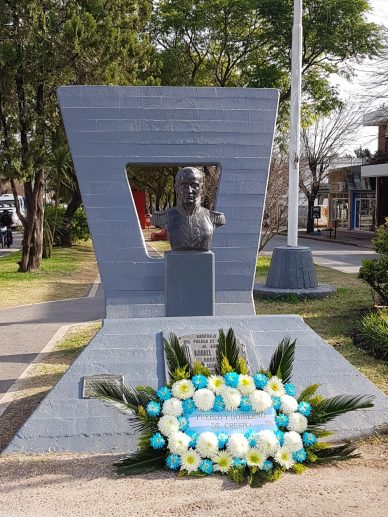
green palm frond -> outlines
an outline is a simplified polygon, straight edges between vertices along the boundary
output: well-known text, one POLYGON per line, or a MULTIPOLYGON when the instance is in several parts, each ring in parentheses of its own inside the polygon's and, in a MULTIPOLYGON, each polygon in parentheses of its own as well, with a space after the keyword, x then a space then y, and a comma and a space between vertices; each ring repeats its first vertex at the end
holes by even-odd
POLYGON ((170 380, 174 380, 174 371, 184 369, 190 373, 190 363, 187 348, 181 345, 176 335, 172 333, 170 335, 170 342, 163 337, 164 350, 169 373, 170 380))
POLYGON ((101 400, 107 404, 114 407, 129 417, 132 426, 135 431, 142 432, 148 430, 155 430, 157 423, 155 417, 151 417, 145 412, 144 408, 150 400, 154 400, 153 391, 137 389, 125 385, 121 385, 115 382, 105 381, 93 382, 93 397, 101 400))
POLYGON ((374 397, 369 395, 339 395, 328 399, 324 399, 312 407, 312 411, 308 418, 309 424, 309 428, 313 428, 316 424, 322 424, 330 421, 336 417, 342 414, 360 409, 364 409, 373 407, 373 402, 374 397))
POLYGON ((248 481, 249 485, 253 488, 259 488, 269 481, 267 473, 261 470, 257 470, 255 473, 251 472, 248 476, 248 481))
POLYGON ((122 476, 142 474, 154 471, 163 468, 165 465, 165 452, 161 453, 160 451, 146 450, 140 450, 132 455, 124 458, 115 463, 114 466, 117 474, 122 476))
POLYGON ((231 368, 238 373, 240 373, 239 361, 240 351, 239 345, 237 343, 236 338, 234 332, 231 327, 228 331, 226 336, 222 329, 219 330, 219 335, 217 349, 217 362, 216 373, 220 375, 222 372, 222 363, 226 359, 231 368))
POLYGON ((331 463, 337 461, 344 461, 348 459, 360 457, 360 453, 355 453, 356 447, 350 444, 346 444, 344 445, 329 447, 315 451, 314 452, 317 458, 315 464, 331 463))
POLYGON ((297 397, 298 402, 304 401, 308 402, 315 394, 317 390, 320 386, 320 384, 312 384, 304 389, 300 394, 298 398, 297 397))
POLYGON ((289 338, 284 338, 279 344, 276 349, 271 359, 270 363, 269 370, 273 376, 277 376, 282 379, 283 383, 287 383, 291 381, 292 372, 294 359, 295 351, 296 340, 291 343, 289 338))

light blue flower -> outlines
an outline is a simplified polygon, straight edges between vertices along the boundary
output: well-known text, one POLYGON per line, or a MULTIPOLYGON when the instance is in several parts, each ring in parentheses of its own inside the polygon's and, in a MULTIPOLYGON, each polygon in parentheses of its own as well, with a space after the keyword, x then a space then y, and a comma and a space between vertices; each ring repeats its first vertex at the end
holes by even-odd
POLYGON ((276 430, 275 433, 274 433, 278 441, 280 446, 283 446, 284 441, 284 437, 285 433, 279 430, 276 430))
POLYGON ((281 402, 280 397, 274 396, 276 397, 272 397, 272 404, 275 410, 279 410, 281 407, 281 402))
POLYGON ((281 427, 285 427, 288 425, 289 421, 289 420, 288 416, 282 413, 279 413, 279 415, 275 417, 275 421, 278 426, 281 427))
POLYGON ((259 389, 263 389, 266 385, 268 381, 268 377, 264 374, 258 374, 258 373, 253 376, 256 388, 259 389))
POLYGON ((199 470, 204 473, 209 475, 213 473, 214 472, 214 468, 213 463, 210 459, 205 459, 203 460, 202 460, 199 466, 199 470))
POLYGON ((146 410, 149 415, 152 416, 157 416, 160 414, 161 410, 161 406, 158 402, 152 401, 150 401, 146 406, 146 410))
POLYGON ((190 398, 182 401, 183 412, 186 414, 191 414, 196 408, 196 406, 193 399, 190 398))
POLYGON ((191 380, 195 388, 198 389, 206 388, 208 384, 208 378, 205 376, 201 374, 200 374, 193 376, 191 380))
POLYGON ((216 412, 220 412, 224 410, 225 408, 225 404, 222 396, 220 395, 216 395, 215 398, 213 406, 213 410, 216 412))
POLYGON ((189 443, 189 447, 191 448, 195 448, 199 435, 194 431, 190 429, 186 431, 186 433, 191 439, 189 443))
POLYGON ((285 391, 287 395, 292 396, 294 397, 296 393, 296 389, 294 385, 295 384, 290 383, 286 383, 284 386, 285 391))
POLYGON ((163 386, 157 390, 156 394, 160 400, 165 401, 171 398, 172 396, 171 390, 166 386, 163 386))
POLYGON ((248 396, 243 396, 241 399, 240 405, 240 409, 243 411, 251 411, 252 409, 252 405, 250 400, 248 396))
POLYGON ((233 467, 247 466, 246 465, 247 463, 245 459, 241 458, 234 458, 233 463, 233 467))
POLYGON ((261 470, 268 472, 269 471, 273 469, 273 462, 269 460, 265 460, 261 468, 261 470))
POLYGON ((293 453, 293 458, 297 463, 301 463, 306 460, 307 455, 305 449, 300 449, 293 453))
POLYGON ((181 463, 181 459, 179 455, 175 454, 171 454, 167 456, 166 460, 166 464, 168 468, 172 470, 176 470, 180 467, 181 463))
POLYGON ((308 446, 313 445, 317 442, 317 438, 315 434, 307 432, 304 432, 302 436, 302 438, 304 445, 308 446))
POLYGON ((239 380, 239 374, 235 372, 228 372, 228 373, 224 375, 225 382, 227 386, 235 388, 238 386, 239 380))
POLYGON ((224 433, 217 433, 218 444, 221 449, 225 447, 226 446, 230 436, 224 433))
POLYGON ((181 416, 179 418, 178 416, 179 426, 179 430, 184 432, 188 428, 189 424, 187 419, 185 417, 181 416))
POLYGON ((244 435, 246 439, 247 439, 250 446, 251 447, 255 447, 256 445, 256 435, 253 430, 248 430, 244 435))
POLYGON ((298 410, 302 415, 306 416, 306 417, 310 415, 311 411, 311 405, 307 402, 300 402, 298 405, 298 410))
POLYGON ((163 448, 166 443, 166 441, 163 436, 159 433, 155 433, 150 439, 150 443, 153 449, 159 449, 163 448))

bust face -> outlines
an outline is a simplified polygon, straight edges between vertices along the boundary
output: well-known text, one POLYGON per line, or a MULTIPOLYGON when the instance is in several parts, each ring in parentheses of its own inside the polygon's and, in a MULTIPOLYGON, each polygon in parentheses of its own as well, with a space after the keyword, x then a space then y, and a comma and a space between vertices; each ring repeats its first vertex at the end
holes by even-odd
POLYGON ((189 169, 177 181, 176 189, 177 195, 182 204, 187 207, 195 205, 200 205, 202 191, 203 185, 203 180, 201 172, 194 169, 189 169))

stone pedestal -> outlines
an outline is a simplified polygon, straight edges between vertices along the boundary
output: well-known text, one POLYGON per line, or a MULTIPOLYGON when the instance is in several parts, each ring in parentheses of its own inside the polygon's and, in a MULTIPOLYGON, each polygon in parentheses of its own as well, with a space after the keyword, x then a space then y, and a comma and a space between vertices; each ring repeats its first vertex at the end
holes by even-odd
POLYGON ((272 256, 270 268, 265 285, 259 284, 254 284, 254 293, 259 296, 266 297, 279 297, 290 294, 305 298, 316 298, 328 296, 336 290, 334 286, 318 284, 311 249, 307 247, 297 246, 283 246, 274 248, 272 256))
POLYGON ((214 316, 215 312, 215 258, 213 253, 209 251, 170 251, 165 254, 165 316, 171 316, 175 317, 186 316, 214 316))

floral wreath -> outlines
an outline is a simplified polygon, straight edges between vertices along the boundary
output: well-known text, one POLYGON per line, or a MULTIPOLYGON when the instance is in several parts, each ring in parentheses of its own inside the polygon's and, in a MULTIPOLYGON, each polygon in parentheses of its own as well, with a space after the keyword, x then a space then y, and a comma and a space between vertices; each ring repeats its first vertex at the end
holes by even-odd
POLYGON ((269 481, 277 480, 287 469, 301 474, 308 466, 358 457, 352 444, 332 445, 318 440, 333 433, 321 427, 336 417, 347 412, 372 407, 372 397, 341 395, 330 398, 315 394, 320 384, 314 384, 304 389, 296 398, 296 388, 291 382, 291 377, 296 343, 284 338, 272 356, 268 370, 261 370, 253 375, 249 375, 246 361, 242 357, 232 328, 226 335, 220 329, 217 350, 217 363, 215 375, 199 362, 190 363, 188 349, 180 344, 176 336, 171 334, 170 341, 164 340, 164 347, 170 382, 156 391, 150 387, 130 387, 108 382, 99 382, 94 385, 95 396, 112 405, 128 415, 135 429, 140 433, 137 452, 114 463, 117 474, 126 475, 145 473, 165 467, 182 475, 203 476, 219 473, 226 475, 237 484, 249 483, 251 487, 258 487, 269 481), (273 415, 274 427, 256 432, 252 429, 245 432, 218 433, 210 431, 199 433, 189 427, 190 415, 197 411, 218 414, 236 411, 259 416, 269 412, 273 415))

